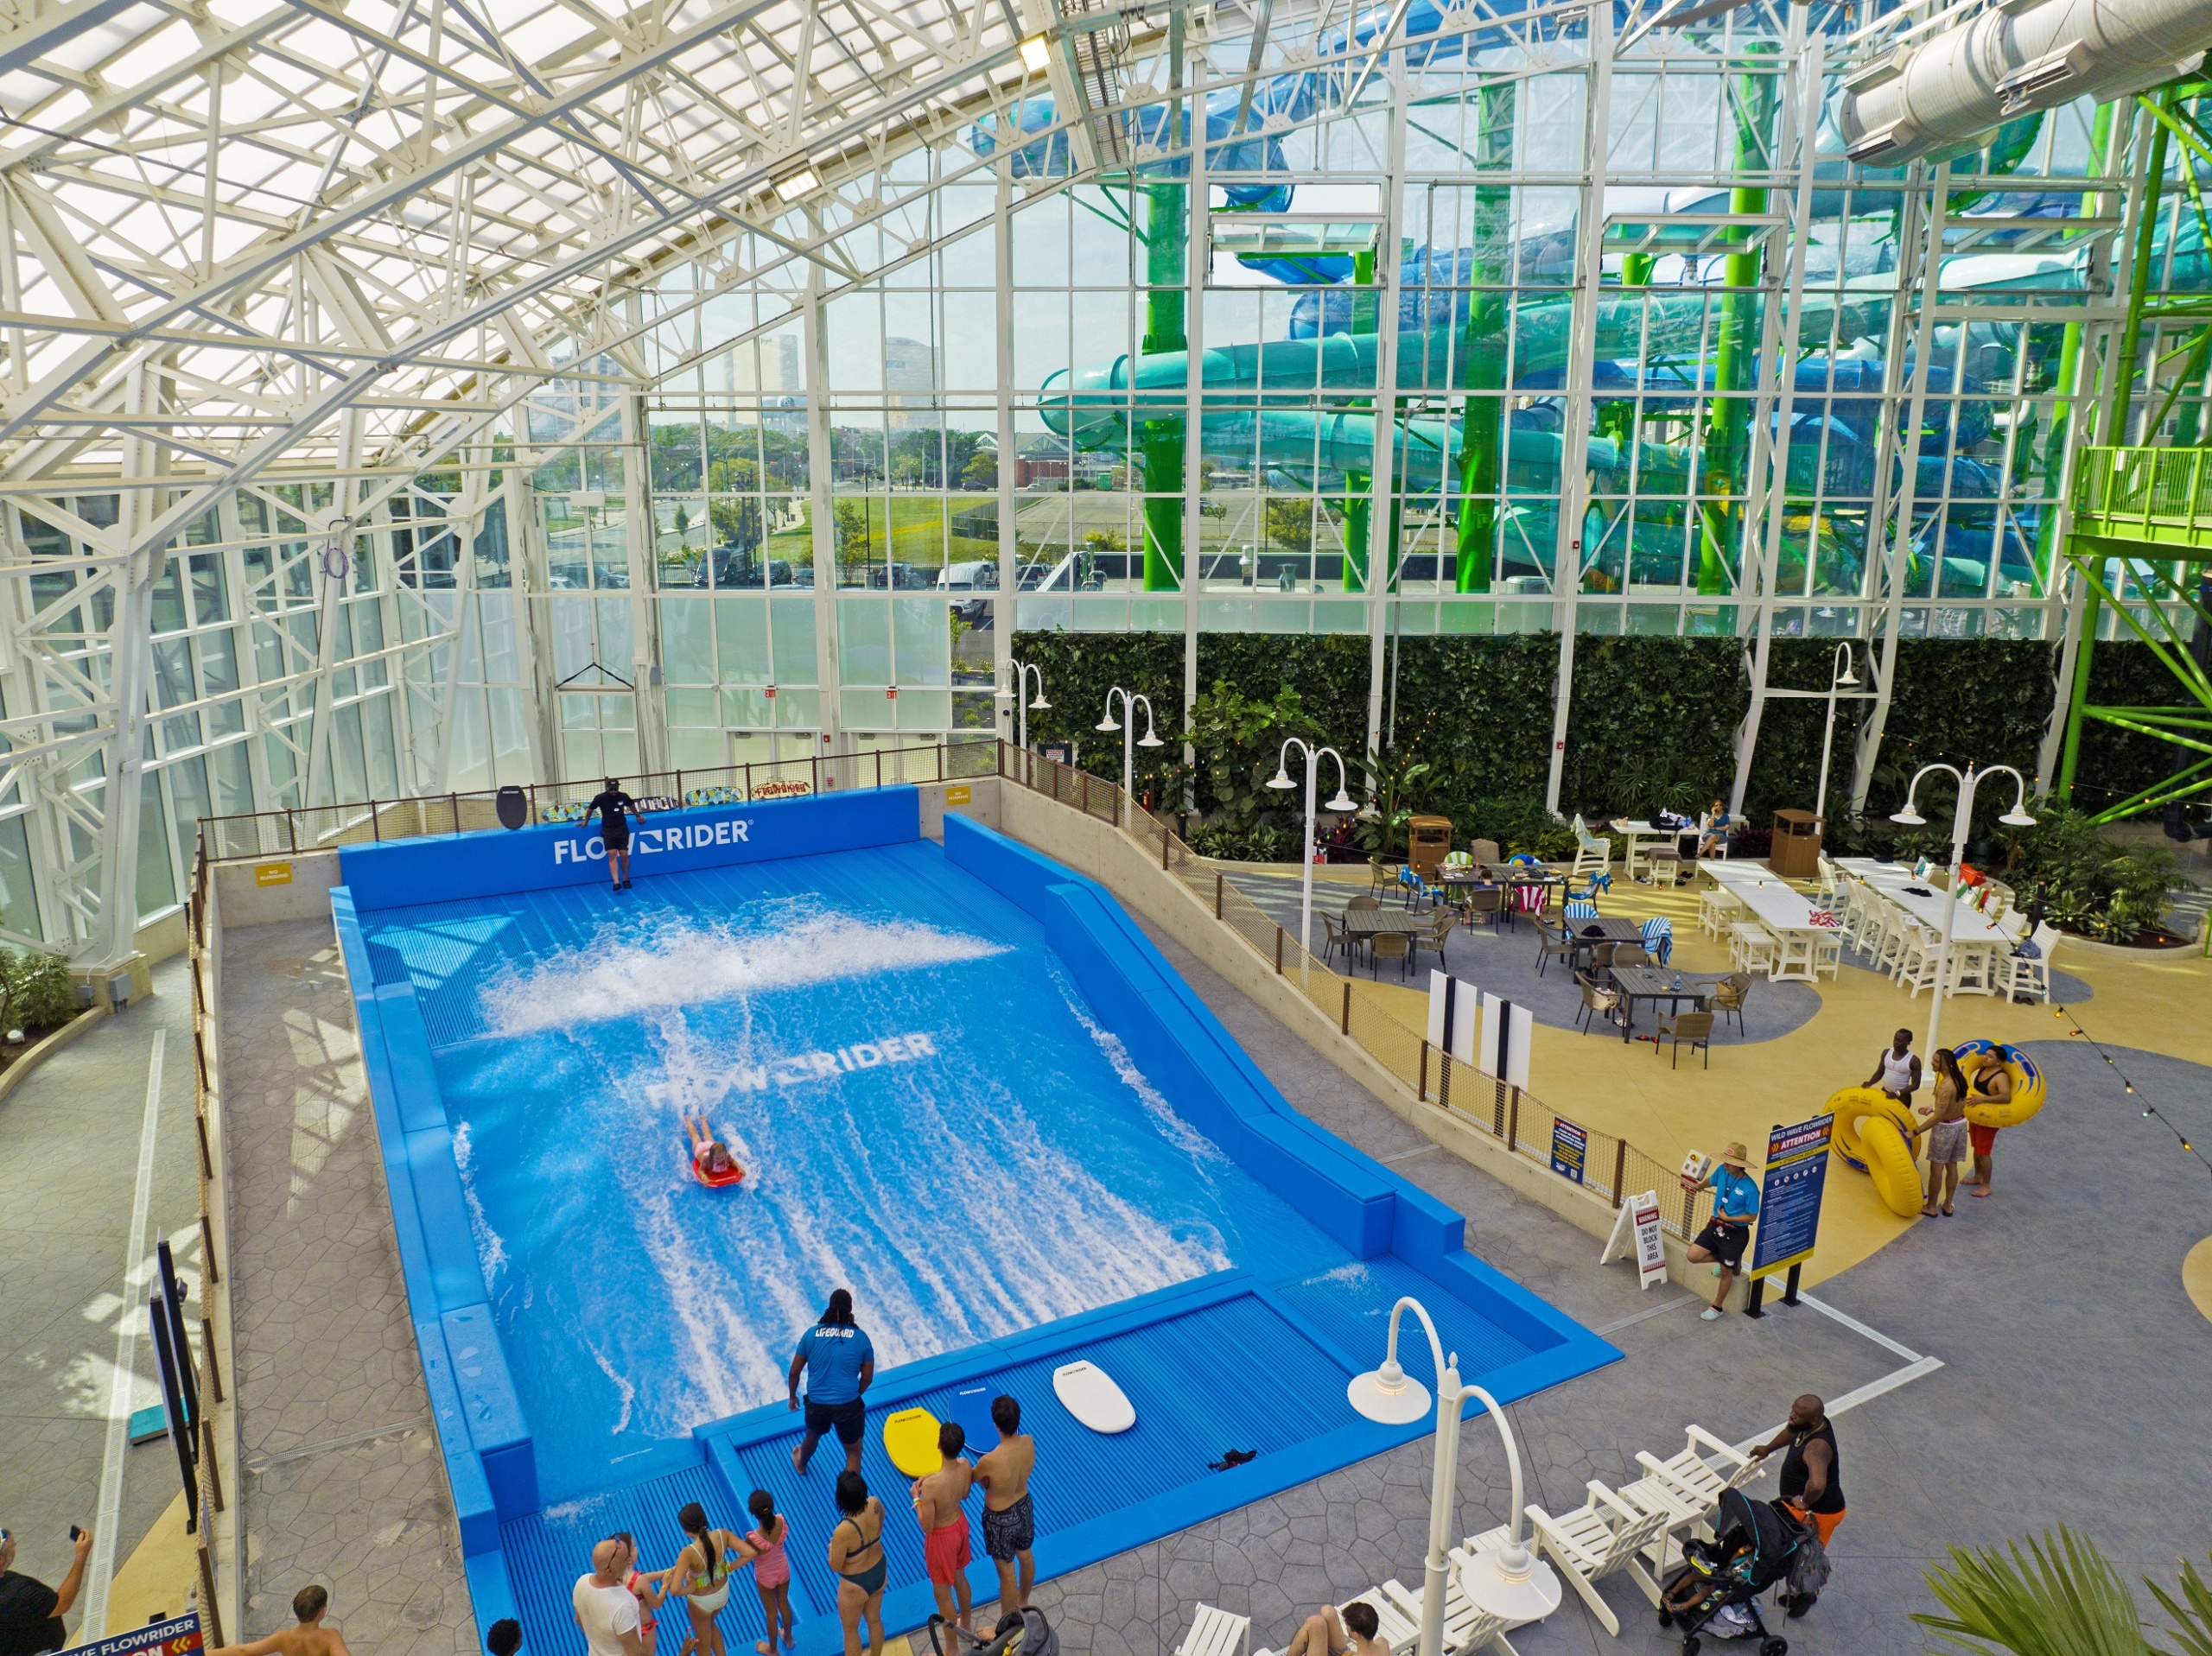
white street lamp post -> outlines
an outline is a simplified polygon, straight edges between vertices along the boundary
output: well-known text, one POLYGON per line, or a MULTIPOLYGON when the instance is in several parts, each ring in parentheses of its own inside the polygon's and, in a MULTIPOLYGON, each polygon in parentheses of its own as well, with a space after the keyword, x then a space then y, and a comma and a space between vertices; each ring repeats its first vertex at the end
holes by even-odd
POLYGON ((1849 642, 1839 642, 1832 666, 1832 679, 1827 699, 1827 712, 1815 813, 1821 832, 1825 835, 1827 792, 1839 691, 1847 687, 1856 687, 1859 682, 1853 663, 1849 642))
POLYGON ((1281 751, 1277 772, 1267 785, 1272 789, 1288 790, 1295 785, 1287 771, 1287 755, 1293 746, 1300 748, 1305 761, 1304 826, 1300 942, 1302 952, 1300 962, 1301 988, 1306 985, 1309 972, 1312 909, 1312 873, 1315 847, 1315 804, 1316 778, 1319 758, 1324 754, 1336 761, 1339 777, 1339 789, 1325 808, 1335 812, 1349 813, 1357 809, 1357 803, 1348 796, 1344 761, 1333 747, 1315 748, 1300 738, 1287 738, 1281 751))
POLYGON ((1462 1589, 1477 1610, 1518 1625, 1540 1621, 1559 1608, 1562 1587, 1553 1570, 1525 1545, 1522 1476, 1517 1447, 1502 1407, 1484 1388, 1462 1385, 1453 1354, 1447 1359, 1430 1317, 1418 1299, 1401 1298, 1391 1310, 1384 1362, 1379 1369, 1357 1375, 1347 1385, 1348 1399, 1361 1416, 1385 1424, 1410 1424, 1429 1412, 1428 1389, 1404 1373, 1396 1358, 1400 1317, 1411 1309, 1427 1332, 1438 1379, 1430 1539, 1417 1656, 1441 1656, 1449 1561, 1454 1522, 1458 1443, 1463 1401, 1471 1395, 1482 1402, 1499 1430, 1510 1470, 1511 1513, 1506 1545, 1483 1551, 1459 1572, 1462 1589))
POLYGON ((1937 771, 1952 776, 1959 784, 1955 815, 1951 873, 1943 910, 1927 1044, 1931 1056, 1940 1044, 1940 1023, 1948 977, 1948 967, 1960 880, 1976 792, 1981 781, 2001 772, 2014 778, 2017 797, 2012 809, 1999 818, 2009 827, 2033 827, 2036 820, 2024 811, 2024 778, 2012 766, 1996 765, 1978 771, 1971 761, 1963 774, 1948 764, 1926 765, 1913 777, 1904 809, 1891 815, 1891 821, 1910 827, 1926 826, 1926 819, 1916 811, 1914 801, 1919 780, 1937 771))
POLYGON ((1041 671, 1037 666, 1010 659, 1008 664, 1014 675, 1012 688, 1001 688, 996 692, 997 699, 1013 701, 1015 704, 1018 723, 1018 746, 1026 752, 1028 746, 1027 736, 1027 712, 1030 710, 1050 711, 1051 705, 1045 698, 1041 671), (1022 700, 1033 674, 1035 683, 1034 700, 1022 700))
POLYGON ((1153 708, 1146 695, 1133 695, 1117 684, 1108 691, 1103 717, 1095 728, 1109 734, 1118 731, 1123 734, 1124 762, 1122 792, 1134 800, 1133 763, 1134 707, 1141 705, 1147 715, 1147 733, 1134 743, 1136 747, 1156 748, 1165 746, 1154 733, 1153 708), (1123 722, 1116 722, 1113 714, 1114 698, 1122 697, 1123 722))

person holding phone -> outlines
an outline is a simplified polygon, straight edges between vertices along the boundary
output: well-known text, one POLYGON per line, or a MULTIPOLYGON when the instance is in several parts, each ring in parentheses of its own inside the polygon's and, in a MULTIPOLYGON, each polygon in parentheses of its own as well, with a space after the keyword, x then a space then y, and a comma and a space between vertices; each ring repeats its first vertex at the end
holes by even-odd
POLYGON ((12 1532, 0 1528, 0 1656, 29 1656, 61 1648, 68 1642, 63 1619, 73 1607, 80 1589, 92 1542, 90 1532, 72 1525, 69 1534, 73 1551, 73 1563, 58 1590, 32 1577, 16 1571, 16 1540, 12 1532))

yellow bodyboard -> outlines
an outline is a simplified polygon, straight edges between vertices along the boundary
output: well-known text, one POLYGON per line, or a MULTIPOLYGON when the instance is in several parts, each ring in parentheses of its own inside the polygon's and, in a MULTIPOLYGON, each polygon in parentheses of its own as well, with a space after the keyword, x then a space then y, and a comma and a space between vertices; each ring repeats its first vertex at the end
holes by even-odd
POLYGON ((895 1412, 884 1420, 882 1430, 885 1450, 896 1469, 910 1476, 919 1477, 936 1472, 943 1463, 938 1443, 940 1422, 929 1410, 917 1407, 895 1412))

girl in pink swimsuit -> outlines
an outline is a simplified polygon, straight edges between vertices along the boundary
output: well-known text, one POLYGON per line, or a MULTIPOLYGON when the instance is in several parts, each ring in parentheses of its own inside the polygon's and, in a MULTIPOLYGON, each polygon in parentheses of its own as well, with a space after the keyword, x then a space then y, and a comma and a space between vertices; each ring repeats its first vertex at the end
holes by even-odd
POLYGON ((773 1496, 766 1489, 755 1489, 747 1502, 757 1526, 745 1539, 755 1553, 755 1583, 763 1608, 766 1638, 755 1643, 759 1656, 772 1656, 780 1620, 782 1641, 787 1649, 796 1649, 795 1622, 788 1589, 792 1573, 785 1550, 789 1526, 776 1511, 773 1496))

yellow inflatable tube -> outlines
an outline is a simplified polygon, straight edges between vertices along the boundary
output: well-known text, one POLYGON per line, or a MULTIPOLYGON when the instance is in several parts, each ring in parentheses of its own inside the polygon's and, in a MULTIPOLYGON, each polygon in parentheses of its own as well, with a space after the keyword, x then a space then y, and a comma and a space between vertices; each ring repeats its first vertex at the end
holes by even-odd
POLYGON ((2012 1098, 2004 1103, 1968 1104, 1966 1114, 1970 1123, 1999 1130, 2020 1125, 2034 1116, 2045 1102, 2045 1079, 2031 1058, 2018 1049, 1977 1037, 1952 1050, 1970 1086, 1983 1054, 1996 1051, 2012 1081, 2012 1098))
POLYGON ((1912 1111, 1888 1094, 1874 1088, 1856 1087, 1842 1089, 1832 1096, 1826 1107, 1836 1115, 1831 1145, 1834 1153, 1849 1166, 1869 1174, 1884 1202, 1899 1216, 1910 1216, 1921 1211, 1924 1198, 1913 1148, 1916 1123, 1912 1111))

